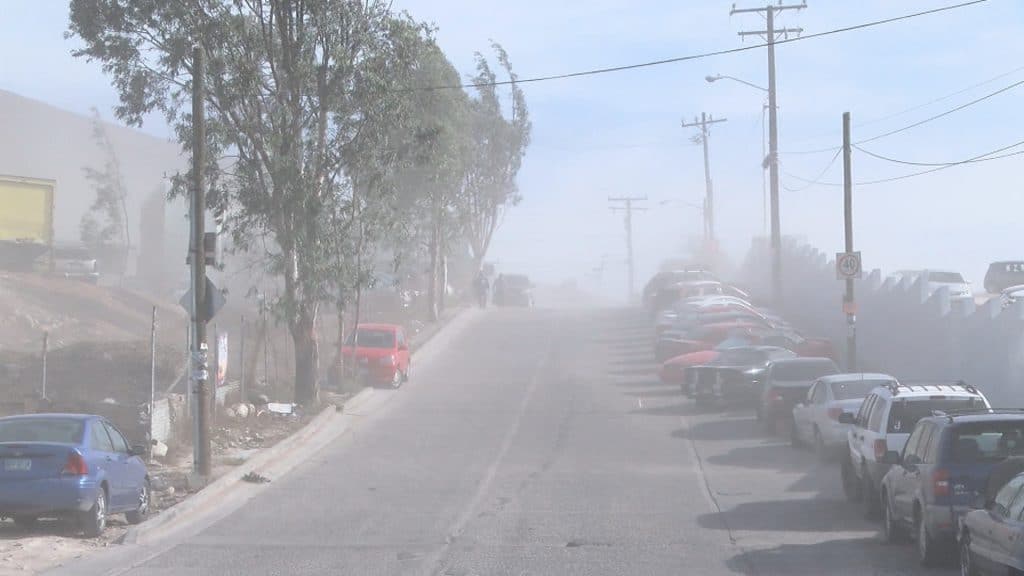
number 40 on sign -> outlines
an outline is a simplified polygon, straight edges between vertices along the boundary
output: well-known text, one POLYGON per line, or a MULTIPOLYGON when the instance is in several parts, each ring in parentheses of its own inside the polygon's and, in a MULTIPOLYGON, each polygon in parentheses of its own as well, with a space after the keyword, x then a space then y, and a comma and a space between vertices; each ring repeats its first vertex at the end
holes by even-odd
POLYGON ((837 279, 843 280, 858 279, 862 277, 861 252, 842 252, 836 254, 836 267, 837 279))

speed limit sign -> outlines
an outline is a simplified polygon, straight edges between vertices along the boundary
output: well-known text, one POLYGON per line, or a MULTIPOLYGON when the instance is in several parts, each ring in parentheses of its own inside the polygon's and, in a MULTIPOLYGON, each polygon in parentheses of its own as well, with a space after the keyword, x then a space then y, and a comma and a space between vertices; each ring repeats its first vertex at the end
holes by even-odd
POLYGON ((862 277, 861 252, 844 252, 836 254, 836 267, 837 279, 843 280, 854 279, 859 279, 862 277))

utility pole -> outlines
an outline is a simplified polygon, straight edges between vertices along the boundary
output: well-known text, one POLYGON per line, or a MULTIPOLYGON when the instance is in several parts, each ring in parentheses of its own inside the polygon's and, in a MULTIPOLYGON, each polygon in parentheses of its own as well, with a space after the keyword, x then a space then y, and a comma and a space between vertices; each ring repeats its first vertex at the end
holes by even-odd
MULTIPOLYGON (((844 195, 845 249, 847 254, 853 253, 852 180, 851 152, 850 113, 844 112, 842 117, 843 127, 844 195)), ((847 336, 847 372, 853 372, 857 370, 856 321, 856 309, 854 293, 854 278, 846 278, 846 292, 844 300, 844 312, 846 313, 848 329, 847 336)))
POLYGON ((634 289, 634 264, 632 234, 632 215, 634 211, 644 211, 647 209, 643 207, 634 206, 634 202, 640 202, 648 200, 646 197, 609 197, 608 201, 613 204, 611 207, 612 212, 621 211, 625 213, 624 223, 625 223, 627 251, 628 283, 628 299, 631 304, 635 296, 634 289))
POLYGON ((211 475, 210 400, 207 339, 206 330, 207 317, 206 293, 205 204, 204 173, 205 157, 204 74, 204 55, 201 46, 197 45, 193 47, 193 70, 192 111, 193 129, 191 227, 190 257, 192 276, 192 325, 193 387, 194 403, 193 472, 201 483, 211 475))
POLYGON ((681 123, 682 128, 699 127, 701 131, 699 137, 703 145, 706 194, 704 206, 705 238, 706 243, 713 243, 715 239, 714 228, 714 201, 712 180, 710 175, 709 152, 708 140, 710 133, 709 126, 716 123, 727 122, 726 118, 713 119, 711 115, 702 112, 699 121, 696 117, 692 123, 687 123, 684 119, 681 123))
POLYGON ((762 30, 738 32, 741 37, 760 36, 766 39, 768 51, 769 141, 769 150, 765 161, 768 165, 770 176, 771 245, 773 299, 776 306, 780 306, 783 295, 781 253, 781 241, 779 203, 778 136, 775 61, 775 43, 777 36, 787 37, 792 33, 799 34, 803 32, 802 28, 788 28, 776 29, 774 23, 775 13, 787 10, 800 10, 807 7, 806 1, 800 4, 783 5, 780 0, 778 4, 768 4, 763 8, 754 8, 738 9, 734 6, 730 11, 730 15, 745 13, 766 13, 766 29, 762 30))

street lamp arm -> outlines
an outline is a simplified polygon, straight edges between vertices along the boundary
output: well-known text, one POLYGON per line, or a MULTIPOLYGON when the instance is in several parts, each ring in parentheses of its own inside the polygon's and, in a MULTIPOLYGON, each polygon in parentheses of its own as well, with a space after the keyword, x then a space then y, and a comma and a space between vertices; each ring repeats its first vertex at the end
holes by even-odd
POLYGON ((762 91, 764 92, 768 92, 768 89, 762 87, 750 82, 732 76, 724 75, 719 75, 712 76, 706 76, 705 80, 709 83, 712 83, 718 80, 725 79, 729 79, 743 84, 762 91))

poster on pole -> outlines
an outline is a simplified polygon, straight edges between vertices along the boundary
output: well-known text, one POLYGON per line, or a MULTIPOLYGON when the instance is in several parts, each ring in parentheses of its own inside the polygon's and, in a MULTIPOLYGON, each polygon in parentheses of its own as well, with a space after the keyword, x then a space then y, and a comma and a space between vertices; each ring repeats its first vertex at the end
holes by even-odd
POLYGON ((228 336, 227 332, 218 334, 216 361, 217 361, 216 372, 216 385, 218 388, 226 385, 227 381, 228 353, 228 336))

